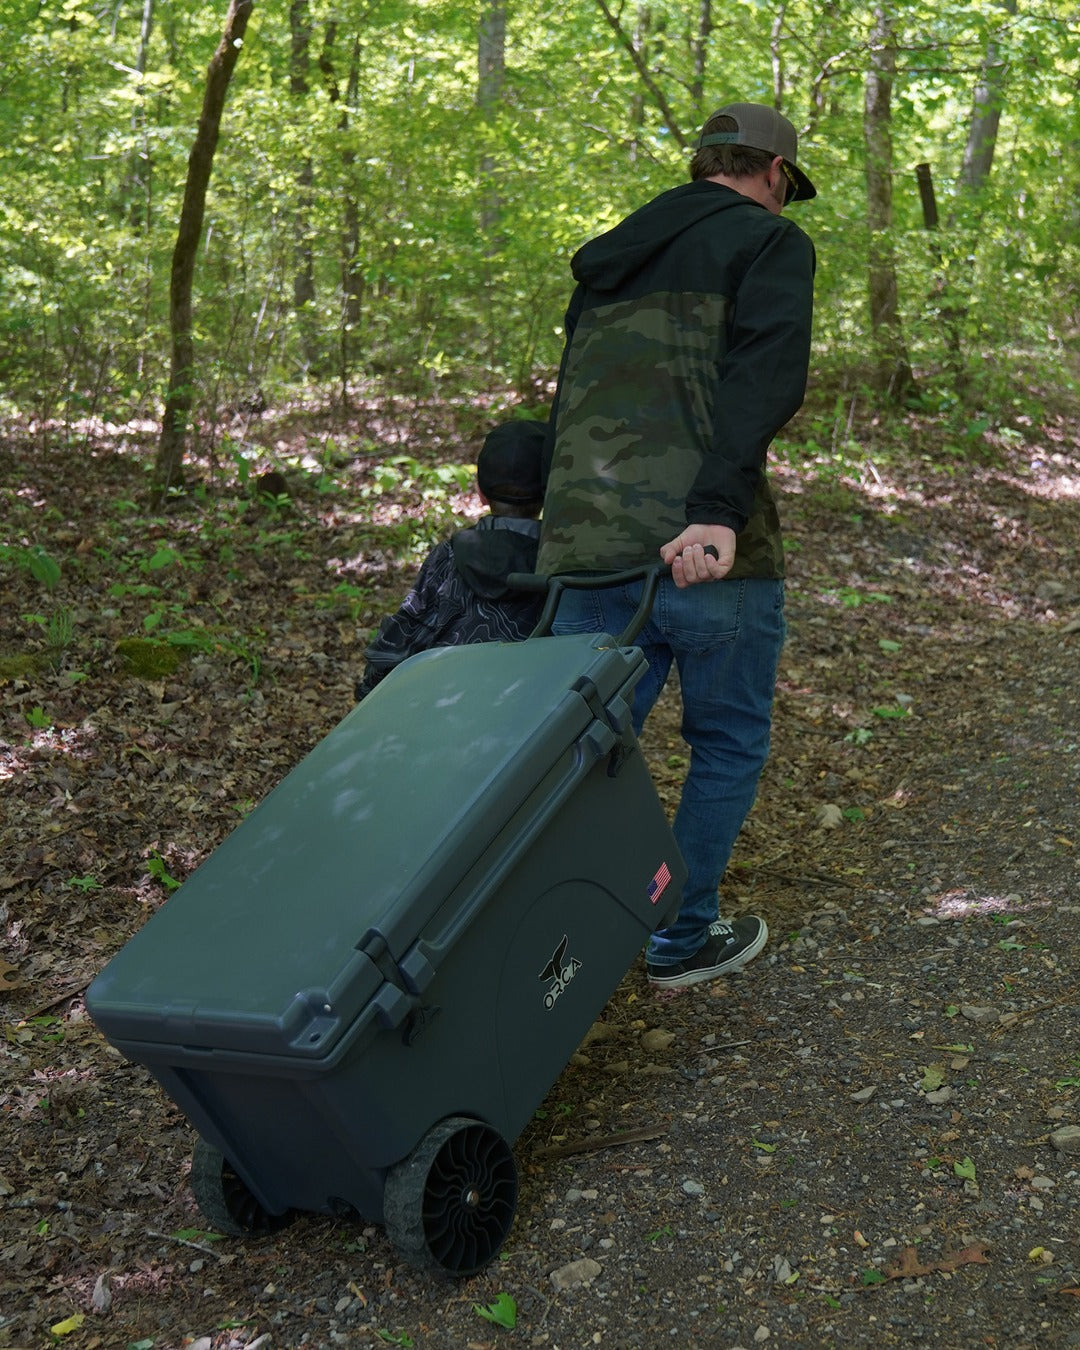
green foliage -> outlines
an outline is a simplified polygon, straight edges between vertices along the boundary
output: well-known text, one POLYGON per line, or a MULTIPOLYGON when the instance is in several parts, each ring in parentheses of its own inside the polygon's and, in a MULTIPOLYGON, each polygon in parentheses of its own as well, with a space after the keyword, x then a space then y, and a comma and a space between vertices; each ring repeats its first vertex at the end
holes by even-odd
POLYGON ((102 884, 95 876, 87 874, 81 877, 70 877, 67 884, 85 894, 92 891, 102 889, 102 884))
MULTIPOLYGON (((739 0, 703 35, 697 6, 653 0, 647 31, 615 30, 599 6, 569 6, 556 15, 532 0, 508 13, 505 69, 497 102, 483 106, 478 96, 476 11, 444 0, 370 3, 312 4, 311 76, 299 94, 290 82, 288 6, 256 6, 226 108, 196 273, 196 414, 221 433, 238 402, 313 381, 333 381, 344 395, 370 379, 438 398, 501 381, 524 391, 557 363, 574 249, 651 195, 684 179, 693 135, 710 110, 730 98, 779 99, 802 133, 801 156, 821 193, 791 212, 818 246, 816 366, 854 388, 865 364, 867 254, 863 104, 872 5, 791 0, 782 9, 739 0), (301 256, 312 284, 310 298, 297 299, 301 256)), ((140 51, 140 6, 43 6, 0 0, 0 49, 8 54, 0 89, 0 176, 20 188, 0 202, 0 408, 33 414, 42 439, 100 416, 157 412, 167 371, 169 276, 180 203, 208 60, 220 35, 223 7, 178 0, 162 12, 140 51)), ((892 104, 894 245, 901 312, 923 399, 956 401, 959 422, 975 428, 971 412, 1023 398, 1018 371, 1058 362, 1076 323, 1080 249, 1073 99, 1080 68, 1080 31, 1031 1, 968 0, 944 7, 917 0, 897 9, 897 67, 892 104), (960 178, 978 64, 993 44, 1005 79, 996 157, 988 182, 970 191, 960 178), (932 167, 942 226, 924 229, 913 165, 932 167)), ((979 449, 975 431, 956 440, 958 453, 979 449)), ((611 8, 618 24, 630 24, 630 10, 611 8)))
POLYGON ((150 877, 165 887, 167 891, 172 892, 180 887, 181 882, 170 874, 164 861, 158 853, 154 853, 147 859, 147 871, 150 877))
POLYGON ((64 1020, 50 1013, 28 1018, 28 1025, 41 1034, 40 1039, 47 1043, 58 1043, 63 1041, 65 1033, 64 1020))
POLYGON ((897 705, 886 705, 872 708, 873 715, 884 720, 898 720, 906 718, 910 715, 908 708, 897 705))
POLYGON ((59 564, 39 546, 29 547, 0 544, 0 565, 8 565, 28 572, 50 592, 54 590, 61 578, 61 569, 59 564))
POLYGON ((24 615, 24 619, 41 627, 44 633, 48 661, 53 670, 61 670, 66 655, 74 640, 75 632, 72 611, 66 606, 59 606, 48 615, 24 615))
MULTIPOLYGON (((1069 1074, 1056 1080, 1055 1085, 1057 1090, 1062 1091, 1080 1087, 1080 1076, 1074 1073, 1069 1074)), ((1080 1068, 1080 1055, 1074 1055, 1071 1060, 1071 1064, 1080 1068)))
POLYGON ((488 1305, 474 1304, 473 1309, 477 1315, 497 1325, 511 1330, 516 1326, 517 1316, 517 1306, 515 1300, 508 1294, 500 1291, 493 1303, 488 1305))

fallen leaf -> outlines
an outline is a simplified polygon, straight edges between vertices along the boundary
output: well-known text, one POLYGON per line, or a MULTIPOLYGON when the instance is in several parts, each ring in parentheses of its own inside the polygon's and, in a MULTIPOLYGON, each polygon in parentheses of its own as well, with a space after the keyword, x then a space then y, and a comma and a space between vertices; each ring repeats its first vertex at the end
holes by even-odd
POLYGON ((931 1273, 935 1268, 931 1265, 924 1265, 919 1261, 918 1250, 913 1246, 908 1246, 901 1251, 900 1257, 897 1262, 884 1268, 883 1274, 887 1279, 904 1278, 913 1278, 931 1273))
POLYGON ((512 1329, 516 1326, 517 1306, 515 1300, 508 1294, 501 1291, 490 1305, 473 1304, 473 1311, 483 1318, 505 1328, 512 1329))
POLYGON ((978 1241, 960 1251, 944 1258, 935 1264, 935 1269, 948 1272, 955 1271, 958 1267, 969 1264, 990 1264, 986 1254, 989 1250, 989 1244, 978 1241))
POLYGON ((922 1067, 922 1077, 919 1084, 920 1089, 925 1092, 931 1092, 941 1087, 945 1081, 945 1070, 943 1065, 937 1063, 922 1067))
POLYGON ((961 1266, 969 1264, 989 1264, 986 1254, 989 1250, 989 1244, 978 1241, 966 1248, 949 1256, 925 1263, 919 1260, 918 1250, 913 1245, 903 1249, 899 1261, 893 1265, 884 1268, 884 1274, 887 1279, 909 1279, 937 1272, 951 1273, 961 1266))
POLYGON ((81 1328, 85 1320, 85 1314, 75 1314, 70 1317, 59 1322, 50 1327, 50 1334, 57 1337, 66 1335, 81 1328))
POLYGON ((27 982, 22 978, 19 968, 0 958, 0 992, 27 986, 27 982))

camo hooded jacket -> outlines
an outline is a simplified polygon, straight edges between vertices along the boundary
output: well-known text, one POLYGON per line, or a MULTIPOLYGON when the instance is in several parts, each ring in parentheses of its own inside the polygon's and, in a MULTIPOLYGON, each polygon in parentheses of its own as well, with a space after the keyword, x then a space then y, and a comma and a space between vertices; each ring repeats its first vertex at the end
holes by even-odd
POLYGON ((815 257, 812 243, 797 225, 728 187, 702 179, 667 191, 579 250, 571 262, 576 285, 566 317, 566 340, 547 447, 548 474, 538 569, 547 574, 627 568, 656 560, 659 548, 691 523, 724 524, 739 535, 732 577, 784 575, 779 519, 765 473, 767 446, 802 404, 809 360, 815 257))

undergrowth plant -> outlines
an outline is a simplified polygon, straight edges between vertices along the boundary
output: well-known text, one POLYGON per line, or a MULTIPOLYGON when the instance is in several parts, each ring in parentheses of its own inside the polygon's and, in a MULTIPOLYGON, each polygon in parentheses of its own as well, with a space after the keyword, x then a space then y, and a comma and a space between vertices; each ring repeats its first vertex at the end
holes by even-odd
POLYGON ((0 565, 6 565, 28 572, 50 592, 54 591, 60 580, 61 570, 59 563, 40 546, 23 546, 0 544, 0 565))

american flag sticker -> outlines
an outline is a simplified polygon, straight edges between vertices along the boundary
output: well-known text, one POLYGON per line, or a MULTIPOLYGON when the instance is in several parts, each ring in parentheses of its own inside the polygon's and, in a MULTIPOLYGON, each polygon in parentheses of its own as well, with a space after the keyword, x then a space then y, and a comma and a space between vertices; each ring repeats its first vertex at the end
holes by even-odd
POLYGON ((672 879, 669 868, 665 861, 660 867, 647 887, 647 893, 651 902, 654 906, 661 897, 672 879))

